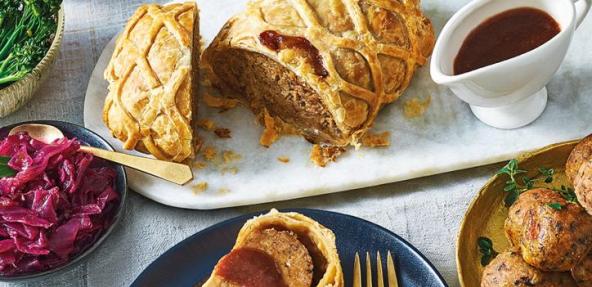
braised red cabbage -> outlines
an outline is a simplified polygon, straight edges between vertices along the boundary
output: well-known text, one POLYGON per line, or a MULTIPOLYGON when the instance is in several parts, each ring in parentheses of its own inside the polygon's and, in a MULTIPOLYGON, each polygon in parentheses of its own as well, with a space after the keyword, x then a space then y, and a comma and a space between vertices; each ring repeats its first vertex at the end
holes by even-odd
POLYGON ((8 166, 17 172, 15 176, 0 178, 0 274, 5 276, 18 275, 43 271, 65 264, 93 244, 111 224, 119 201, 119 196, 115 189, 116 172, 103 161, 79 150, 80 142, 76 139, 63 138, 51 144, 45 144, 32 138, 25 133, 5 137, 0 143, 0 156, 9 157, 8 166))

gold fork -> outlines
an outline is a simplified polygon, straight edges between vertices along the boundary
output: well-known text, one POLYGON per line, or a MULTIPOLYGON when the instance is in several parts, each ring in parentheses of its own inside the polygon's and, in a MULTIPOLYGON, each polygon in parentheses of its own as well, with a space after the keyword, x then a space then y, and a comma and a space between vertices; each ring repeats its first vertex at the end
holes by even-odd
MULTIPOLYGON (((394 262, 390 251, 388 251, 387 256, 387 269, 388 287, 398 287, 397 277, 394 262)), ((362 287, 361 267, 359 254, 356 252, 354 263, 353 282, 353 287, 362 287)), ((377 283, 378 287, 385 287, 384 282, 384 278, 382 268, 382 262, 380 252, 377 252, 376 266, 377 272, 377 283)), ((373 287, 371 260, 370 255, 367 251, 366 256, 365 262, 366 268, 366 287, 373 287)))

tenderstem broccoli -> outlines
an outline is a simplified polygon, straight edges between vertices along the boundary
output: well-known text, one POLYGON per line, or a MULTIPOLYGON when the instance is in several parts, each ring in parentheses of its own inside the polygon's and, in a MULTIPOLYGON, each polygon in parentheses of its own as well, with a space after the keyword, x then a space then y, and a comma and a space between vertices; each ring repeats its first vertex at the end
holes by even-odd
POLYGON ((31 72, 36 65, 40 62, 48 51, 57 29, 57 16, 62 0, 0 0, 0 88, 10 84, 21 79, 31 72))

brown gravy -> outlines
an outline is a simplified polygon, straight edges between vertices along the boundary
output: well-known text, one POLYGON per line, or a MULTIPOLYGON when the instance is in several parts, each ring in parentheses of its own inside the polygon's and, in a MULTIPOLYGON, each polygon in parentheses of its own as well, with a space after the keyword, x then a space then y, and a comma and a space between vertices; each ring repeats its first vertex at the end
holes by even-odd
POLYGON ((275 31, 265 31, 259 34, 259 41, 265 46, 270 49, 277 52, 284 49, 296 49, 304 51, 308 56, 308 61, 313 67, 316 75, 324 78, 328 76, 328 72, 323 65, 322 57, 317 48, 312 45, 306 38, 300 37, 282 35, 275 31))
POLYGON ((533 50, 548 41, 560 32, 560 26, 550 15, 540 9, 523 7, 509 10, 496 15, 484 21, 468 35, 464 41, 454 62, 454 74, 457 75, 468 72, 512 58, 533 50))
POLYGON ((256 249, 248 248, 239 248, 233 250, 220 261, 215 271, 217 275, 235 284, 245 287, 258 287, 262 286, 273 287, 286 287, 284 280, 272 257, 266 253, 256 249))

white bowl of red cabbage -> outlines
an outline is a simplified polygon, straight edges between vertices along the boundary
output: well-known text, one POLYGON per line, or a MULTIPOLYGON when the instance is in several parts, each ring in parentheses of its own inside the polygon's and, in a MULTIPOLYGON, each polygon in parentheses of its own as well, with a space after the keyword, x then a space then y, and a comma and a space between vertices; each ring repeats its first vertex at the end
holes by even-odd
POLYGON ((88 145, 109 150, 114 150, 105 140, 91 131, 75 124, 56 121, 36 121, 31 123, 49 124, 59 128, 66 137, 50 144, 46 144, 33 139, 25 133, 8 136, 9 131, 17 124, 0 128, 0 280, 6 281, 25 280, 47 276, 74 266, 85 258, 109 235, 122 216, 127 192, 126 174, 123 167, 103 160, 78 150, 79 145, 88 145))

